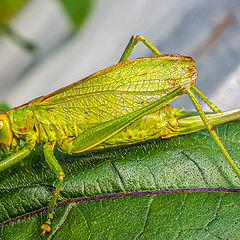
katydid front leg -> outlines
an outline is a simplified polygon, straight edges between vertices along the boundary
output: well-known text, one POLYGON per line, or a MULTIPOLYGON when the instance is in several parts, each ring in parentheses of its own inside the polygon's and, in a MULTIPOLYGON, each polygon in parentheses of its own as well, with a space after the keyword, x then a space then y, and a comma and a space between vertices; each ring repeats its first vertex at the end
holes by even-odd
POLYGON ((0 162, 0 172, 10 167, 16 163, 21 161, 22 160, 27 156, 28 156, 34 147, 35 145, 35 141, 30 141, 26 143, 25 143, 23 147, 23 148, 18 151, 14 153, 13 153, 5 159, 1 161, 0 162))
POLYGON ((49 205, 47 211, 47 219, 45 223, 41 226, 41 229, 44 231, 40 234, 44 236, 45 232, 50 232, 51 230, 51 224, 53 217, 54 213, 54 209, 56 202, 61 190, 63 182, 63 179, 65 175, 60 165, 55 157, 53 153, 54 147, 54 143, 47 142, 43 147, 45 159, 48 164, 52 169, 57 176, 58 182, 57 181, 57 186, 54 191, 49 205))

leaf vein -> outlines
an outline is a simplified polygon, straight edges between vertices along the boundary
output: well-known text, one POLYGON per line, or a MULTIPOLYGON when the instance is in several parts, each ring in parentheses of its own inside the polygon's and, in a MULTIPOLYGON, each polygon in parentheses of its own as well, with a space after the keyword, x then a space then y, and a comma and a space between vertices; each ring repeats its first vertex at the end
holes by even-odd
POLYGON ((120 185, 123 192, 126 192, 124 185, 123 180, 118 170, 112 161, 108 161, 109 164, 114 171, 115 174, 119 180, 120 185))
POLYGON ((154 200, 154 196, 153 195, 150 199, 149 197, 149 201, 147 207, 145 216, 144 220, 143 225, 140 231, 136 236, 134 239, 136 240, 138 238, 144 233, 148 218, 152 204, 153 200, 154 200))

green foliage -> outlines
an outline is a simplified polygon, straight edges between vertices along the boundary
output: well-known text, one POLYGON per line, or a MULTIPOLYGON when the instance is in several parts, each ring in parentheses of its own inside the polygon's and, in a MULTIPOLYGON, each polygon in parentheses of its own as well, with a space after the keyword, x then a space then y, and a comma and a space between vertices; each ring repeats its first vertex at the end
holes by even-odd
POLYGON ((1 0, 0 3, 0 28, 10 20, 22 6, 24 3, 28 1, 29 0, 1 0))
MULTIPOLYGON (((27 40, 20 35, 13 29, 8 24, 9 21, 19 10, 28 0, 0 0, 0 30, 4 33, 20 46, 29 52, 34 53, 38 50, 38 46, 37 46, 32 42, 27 40)), ((58 0, 63 7, 65 12, 69 19, 75 29, 79 29, 82 24, 85 20, 90 11, 93 4, 93 0, 58 0)))
POLYGON ((37 51, 37 47, 33 42, 29 41, 24 38, 19 34, 8 24, 9 22, 15 15, 29 0, 1 0, 0 3, 0 33, 4 33, 5 34, 10 38, 17 44, 26 50, 33 53, 37 51))
MULTIPOLYGON (((79 28, 85 19, 91 9, 92 5, 93 7, 94 0, 58 0, 63 7, 70 19, 73 24, 74 28, 79 28)), ((1 0, 0 3, 0 28, 7 23, 28 0, 1 0)))
POLYGON ((64 7, 65 11, 68 15, 74 27, 74 28, 78 29, 84 21, 89 12, 90 11, 94 1, 92 0, 58 0, 62 5, 64 7))
MULTIPOLYGON (((88 196, 126 192, 136 192, 148 190, 171 189, 220 188, 239 188, 240 184, 206 130, 192 134, 163 140, 154 140, 130 146, 124 146, 70 155, 56 151, 55 154, 66 174, 60 201, 88 196)), ((176 193, 112 198, 88 202, 70 203, 57 207, 51 231, 44 239, 165 239, 238 239, 240 232, 240 193, 208 192, 176 193)), ((51 191, 56 185, 56 178, 46 163, 43 156, 41 146, 24 160, 24 166, 15 165, 0 174, 0 223, 45 207, 51 191)), ((0 239, 40 239, 40 225, 45 221, 46 211, 10 223, 1 227, 0 234, 0 239)), ((221 140, 238 166, 240 166, 240 121, 236 121, 215 127, 221 140)))

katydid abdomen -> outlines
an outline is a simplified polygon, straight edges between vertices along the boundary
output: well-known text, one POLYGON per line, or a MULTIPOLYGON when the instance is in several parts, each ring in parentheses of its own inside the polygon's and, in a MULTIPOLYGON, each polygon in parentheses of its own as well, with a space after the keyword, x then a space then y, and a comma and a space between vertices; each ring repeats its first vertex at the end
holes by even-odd
MULTIPOLYGON (((90 149, 96 149, 138 143, 148 139, 161 138, 167 138, 196 131, 205 128, 205 126, 199 116, 184 118, 180 118, 185 115, 177 109, 169 105, 165 105, 165 106, 156 111, 147 114, 133 122, 109 138, 90 149)), ((31 124, 24 124, 25 121, 34 116, 30 109, 26 106, 15 111, 9 111, 8 113, 11 124, 11 128, 17 143, 20 139, 27 141, 30 139, 36 139, 36 143, 43 144, 47 142, 54 142, 54 144, 59 150, 70 154, 75 153, 82 152, 82 150, 73 150, 73 146, 76 138, 86 130, 96 124, 71 124, 67 125, 59 124, 52 124, 41 123, 36 117, 31 124), (20 121, 26 128, 20 128, 20 121), (14 120, 18 118, 18 122, 14 120), (23 116, 21 119, 20 115, 23 116)), ((212 125, 228 122, 230 118, 233 120, 240 118, 240 110, 238 109, 222 113, 207 115, 212 125)))
MULTIPOLYGON (((47 142, 53 142, 54 144, 60 151, 69 153, 82 152, 77 150, 72 149, 76 138, 86 130, 97 124, 61 124, 57 120, 55 124, 51 123, 47 124, 45 123, 41 123, 37 117, 38 115, 33 113, 29 107, 30 106, 25 106, 12 111, 7 112, 13 137, 18 143, 20 139, 27 141, 35 139, 36 143, 43 144, 47 142), (25 122, 31 118, 31 125, 25 122)), ((177 120, 181 113, 177 109, 170 106, 170 105, 166 105, 158 110, 143 116, 118 132, 98 145, 95 146, 94 149, 111 146, 116 146, 122 144, 131 144, 150 139, 160 137, 170 137, 174 135, 178 135, 177 130, 177 120)), ((8 147, 12 148, 13 146, 8 147)))

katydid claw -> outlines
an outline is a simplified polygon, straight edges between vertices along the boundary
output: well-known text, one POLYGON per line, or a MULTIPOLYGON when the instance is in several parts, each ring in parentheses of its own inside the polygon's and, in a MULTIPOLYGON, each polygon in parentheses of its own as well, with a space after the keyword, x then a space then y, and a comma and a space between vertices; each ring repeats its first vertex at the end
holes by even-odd
POLYGON ((46 232, 50 232, 51 230, 50 224, 48 224, 47 222, 42 225, 41 226, 41 230, 43 230, 41 234, 40 235, 44 236, 46 232))

